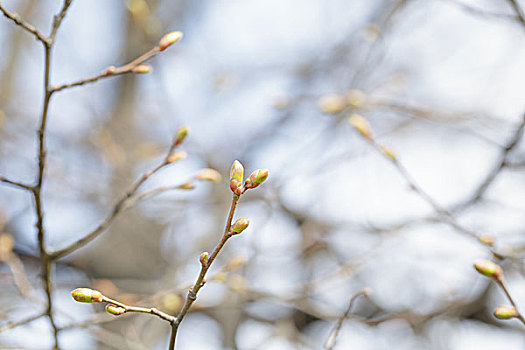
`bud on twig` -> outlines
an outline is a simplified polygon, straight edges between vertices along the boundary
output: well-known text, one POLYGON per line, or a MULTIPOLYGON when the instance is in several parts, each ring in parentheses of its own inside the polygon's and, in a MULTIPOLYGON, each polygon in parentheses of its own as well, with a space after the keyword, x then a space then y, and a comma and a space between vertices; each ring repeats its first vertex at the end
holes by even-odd
POLYGON ((126 309, 122 307, 115 305, 111 304, 107 304, 105 310, 106 308, 106 312, 115 316, 118 316, 124 314, 126 311, 126 309))
POLYGON ((349 116, 349 120, 353 127, 364 137, 368 139, 372 139, 372 131, 370 125, 366 119, 360 115, 356 114, 352 114, 349 116))
POLYGON ((503 306, 498 306, 494 311, 494 316, 499 319, 509 319, 514 318, 519 316, 519 312, 517 310, 514 306, 506 305, 501 305, 503 306))
POLYGON ((202 169, 196 174, 195 179, 200 180, 214 182, 220 182, 221 178, 222 178, 219 172, 213 169, 209 168, 204 168, 206 169, 202 169))
POLYGON ((245 187, 248 189, 252 189, 257 187, 263 182, 267 179, 269 173, 268 169, 258 169, 253 172, 252 173, 245 183, 245 187))
POLYGON ((475 269, 481 274, 485 276, 489 277, 497 281, 501 280, 502 276, 503 276, 503 272, 502 268, 498 265, 488 260, 477 260, 474 264, 475 269))
POLYGON ((494 236, 493 236, 489 234, 483 234, 479 236, 478 239, 481 243, 486 245, 489 246, 493 246, 494 244, 494 236))
POLYGON ((77 288, 71 292, 71 294, 75 301, 80 302, 86 303, 90 303, 97 302, 98 303, 103 301, 103 296, 99 291, 90 289, 88 288, 77 288))
POLYGON ((245 218, 243 218, 236 220, 236 221, 232 226, 230 230, 232 235, 239 234, 243 232, 248 226, 249 224, 249 220, 245 218))
POLYGON ((170 46, 183 38, 183 33, 180 31, 173 31, 164 35, 159 42, 159 47, 160 51, 163 51, 170 46))
POLYGON ((116 67, 114 66, 110 66, 108 67, 107 68, 105 74, 107 75, 111 75, 115 73, 116 71, 116 67))
POLYGON ((187 157, 187 153, 183 151, 174 151, 168 156, 167 161, 170 164, 175 162, 186 158, 187 157))
POLYGON ((184 127, 181 127, 177 130, 175 139, 174 144, 174 146, 176 146, 182 143, 186 137, 188 133, 188 129, 186 126, 182 126, 184 127))
POLYGON ((203 267, 207 266, 208 261, 209 257, 209 253, 207 252, 202 252, 200 256, 200 262, 203 267))
POLYGON ((242 165, 239 161, 235 160, 232 166, 230 173, 230 188, 232 192, 238 195, 241 195, 243 190, 243 186, 242 185, 244 173, 244 169, 242 165))
POLYGON ((150 65, 146 64, 140 64, 138 65, 132 69, 132 72, 136 74, 145 74, 151 72, 152 68, 150 65))

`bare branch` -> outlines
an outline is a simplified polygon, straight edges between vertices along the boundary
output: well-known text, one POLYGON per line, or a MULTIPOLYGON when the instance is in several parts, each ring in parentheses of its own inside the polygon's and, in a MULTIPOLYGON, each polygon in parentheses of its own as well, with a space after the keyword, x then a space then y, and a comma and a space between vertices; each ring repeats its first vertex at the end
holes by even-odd
POLYGON ((64 18, 65 17, 69 7, 72 3, 72 0, 64 0, 64 3, 62 9, 59 14, 54 17, 54 19, 52 29, 50 34, 49 37, 51 44, 54 43, 55 38, 58 30, 64 18))
POLYGON ((147 60, 153 57, 156 53, 160 52, 159 46, 156 46, 150 50, 132 61, 126 64, 119 67, 108 67, 108 69, 102 73, 97 74, 93 76, 81 79, 77 81, 56 86, 50 89, 54 92, 60 91, 62 90, 95 82, 103 78, 111 77, 120 75, 132 72, 134 68, 135 68, 147 60))
POLYGON ((39 313, 41 314, 34 315, 20 321, 10 322, 0 326, 0 333, 26 324, 38 319, 44 316, 46 316, 46 313, 39 313))
POLYGON ((4 183, 21 189, 27 190, 32 192, 33 191, 33 187, 29 185, 22 183, 18 181, 14 181, 9 179, 5 177, 0 175, 0 183, 4 183))
POLYGON ((201 263, 201 270, 195 283, 188 293, 186 299, 185 304, 177 315, 175 320, 172 324, 172 328, 170 340, 169 350, 174 350, 177 332, 180 324, 188 312, 191 306, 196 299, 199 291, 205 283, 205 277, 207 272, 215 259, 227 241, 231 236, 230 232, 232 221, 239 199, 238 195, 234 194, 232 200, 223 235, 221 239, 208 259, 206 263, 201 263))
POLYGON ((344 320, 348 318, 353 305, 357 298, 361 296, 365 296, 369 294, 369 291, 365 289, 365 290, 359 292, 354 295, 350 300, 348 306, 343 315, 339 318, 335 327, 330 334, 325 343, 324 348, 328 350, 332 350, 336 344, 337 338, 342 327, 344 320))
POLYGON ((6 9, 0 4, 0 10, 4 15, 4 16, 8 18, 14 22, 19 26, 28 32, 32 34, 34 37, 45 45, 48 45, 48 39, 34 26, 24 20, 16 13, 11 12, 6 9))

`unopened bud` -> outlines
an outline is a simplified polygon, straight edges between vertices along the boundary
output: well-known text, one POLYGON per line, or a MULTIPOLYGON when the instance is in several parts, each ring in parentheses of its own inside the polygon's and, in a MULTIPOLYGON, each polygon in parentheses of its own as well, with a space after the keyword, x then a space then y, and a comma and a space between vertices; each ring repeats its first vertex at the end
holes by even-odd
POLYGON ((207 252, 203 252, 202 254, 201 252, 200 258, 200 262, 203 267, 207 265, 209 257, 209 253, 207 252))
POLYGON ((126 309, 122 307, 112 304, 107 304, 105 310, 106 308, 106 312, 115 316, 118 316, 124 314, 126 311, 126 309))
POLYGON ((107 68, 105 72, 106 75, 111 75, 115 73, 116 71, 116 67, 114 66, 111 66, 107 67, 107 68))
POLYGON ((182 143, 186 137, 188 133, 188 129, 186 126, 182 126, 184 127, 181 127, 177 130, 175 139, 174 144, 176 146, 182 143))
POLYGON ((245 185, 248 189, 252 188, 256 188, 258 186, 267 179, 269 172, 267 169, 258 169, 253 172, 247 180, 245 185))
POLYGON ((236 222, 232 225, 231 229, 231 233, 234 234, 239 234, 245 230, 248 226, 249 224, 249 220, 245 218, 243 218, 236 220, 236 222))
POLYGON ((102 302, 103 298, 103 296, 99 291, 90 289, 88 288, 77 288, 71 292, 71 294, 75 301, 80 302, 86 303, 90 303, 97 302, 97 303, 102 302))
POLYGON ((243 187, 242 182, 239 181, 235 179, 231 179, 230 182, 230 188, 232 192, 239 196, 241 195, 243 191, 243 187))
POLYGON ((230 180, 233 179, 234 179, 242 183, 244 174, 244 169, 242 164, 237 160, 236 159, 232 165, 232 167, 230 173, 230 180))
POLYGON ((492 278, 495 280, 499 280, 501 279, 503 275, 503 271, 501 267, 491 261, 487 260, 477 260, 474 264, 475 269, 481 274, 488 277, 492 278))
POLYGON ((183 151, 173 151, 168 157, 167 162, 170 163, 170 164, 175 162, 186 158, 187 157, 187 153, 183 151))
POLYGON ((145 74, 151 72, 152 68, 150 65, 146 64, 139 64, 139 65, 133 68, 132 71, 133 73, 138 74, 145 74))
POLYGON ((364 137, 368 139, 372 139, 372 131, 370 125, 366 119, 360 115, 356 114, 352 114, 349 116, 349 120, 353 127, 364 137))
POLYGON ((180 31, 173 31, 164 35, 159 42, 159 47, 160 51, 163 51, 170 46, 183 38, 183 33, 180 31))
POLYGON ((198 170, 200 171, 196 174, 195 178, 198 180, 208 181, 213 182, 220 182, 222 177, 221 176, 219 172, 213 169, 209 168, 205 168, 205 169, 198 170))
POLYGON ((318 101, 318 106, 321 111, 326 114, 335 114, 341 112, 346 106, 346 102, 344 96, 337 94, 330 94, 321 97, 318 101))
POLYGON ((486 245, 489 246, 493 246, 494 244, 494 236, 493 236, 489 234, 483 234, 479 236, 478 239, 481 243, 486 245))
POLYGON ((504 306, 498 306, 494 311, 494 316, 499 319, 509 319, 514 318, 519 316, 519 312, 517 310, 514 306, 506 305, 502 305, 504 306))

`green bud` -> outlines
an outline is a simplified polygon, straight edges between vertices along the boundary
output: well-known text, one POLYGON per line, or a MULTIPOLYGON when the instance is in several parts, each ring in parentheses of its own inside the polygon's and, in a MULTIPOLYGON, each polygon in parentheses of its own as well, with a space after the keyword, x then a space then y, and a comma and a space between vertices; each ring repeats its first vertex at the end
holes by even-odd
POLYGON ((506 305, 502 305, 504 306, 498 306, 494 311, 494 316, 499 319, 510 319, 519 316, 519 312, 517 310, 514 306, 506 305))
POLYGON ((186 137, 188 133, 188 128, 185 126, 183 126, 178 129, 176 133, 176 136, 174 144, 175 146, 181 144, 184 140, 186 137))
POLYGON ((234 234, 239 234, 245 230, 248 226, 249 224, 249 220, 245 218, 243 218, 236 220, 236 222, 232 225, 231 229, 231 233, 234 234))
POLYGON ((207 252, 203 252, 202 254, 201 252, 200 258, 200 262, 202 266, 206 266, 208 262, 209 257, 209 253, 207 252))
POLYGON ((75 301, 80 302, 86 303, 101 302, 103 301, 103 295, 98 291, 87 288, 77 288, 71 292, 71 294, 75 301))
POLYGON ((107 304, 105 310, 106 308, 106 312, 115 316, 118 316, 124 314, 126 311, 126 309, 122 307, 115 305, 111 304, 107 304))
POLYGON ((245 185, 247 189, 252 189, 257 187, 268 178, 269 173, 268 169, 258 169, 254 171, 246 181, 245 185))
POLYGON ((152 69, 152 68, 150 65, 146 64, 139 64, 139 65, 133 68, 132 71, 133 73, 138 74, 143 74, 150 73, 152 69))
POLYGON ((244 174, 244 169, 242 165, 239 161, 235 160, 232 166, 230 174, 230 180, 233 179, 234 179, 242 183, 244 174))
POLYGON ((489 277, 495 280, 499 280, 501 279, 503 275, 503 271, 501 267, 491 261, 487 260, 477 260, 474 264, 475 269, 481 274, 485 276, 489 277))

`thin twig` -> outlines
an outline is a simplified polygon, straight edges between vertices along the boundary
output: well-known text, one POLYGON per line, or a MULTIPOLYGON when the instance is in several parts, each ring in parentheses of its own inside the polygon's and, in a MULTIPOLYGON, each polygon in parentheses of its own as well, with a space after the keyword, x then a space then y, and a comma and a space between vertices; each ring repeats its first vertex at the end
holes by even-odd
POLYGON ((119 67, 112 67, 103 72, 90 77, 84 78, 77 81, 56 86, 51 88, 52 91, 55 92, 74 87, 84 85, 90 83, 95 82, 103 78, 111 77, 120 75, 132 72, 134 68, 151 58, 160 51, 159 46, 156 46, 150 50, 132 61, 119 67))
POLYGON ((111 212, 95 229, 69 245, 66 247, 49 254, 52 260, 57 260, 83 247, 87 244, 95 239, 107 229, 118 215, 125 207, 128 202, 136 192, 140 186, 154 174, 164 167, 169 164, 165 159, 164 161, 152 170, 145 173, 140 177, 138 181, 134 183, 118 201, 113 208, 111 212))
POLYGON ((0 183, 4 183, 21 189, 27 190, 32 192, 33 190, 32 186, 28 185, 18 181, 11 180, 5 177, 0 175, 0 183))
POLYGON ((524 28, 525 30, 525 13, 523 9, 520 6, 517 0, 507 0, 510 4, 518 17, 521 24, 524 28))
POLYGON ((45 314, 47 313, 39 313, 41 314, 34 315, 20 321, 16 321, 7 323, 1 326, 0 327, 0 333, 11 329, 20 326, 24 325, 40 318, 47 315, 45 314))
POLYGON ((183 307, 177 315, 175 320, 172 324, 172 328, 169 346, 169 350, 174 350, 177 332, 180 324, 188 312, 191 306, 196 299, 199 291, 203 286, 205 282, 205 277, 207 272, 215 259, 231 235, 230 231, 233 218, 239 199, 238 195, 234 194, 232 200, 228 217, 223 235, 221 239, 209 257, 207 263, 201 265, 201 269, 198 277, 195 283, 188 293, 183 307))
POLYGON ((170 324, 175 321, 175 317, 171 315, 165 313, 155 308, 147 308, 132 306, 127 305, 107 297, 103 296, 102 302, 112 304, 118 306, 122 308, 127 312, 131 312, 144 313, 155 315, 164 320, 169 322, 170 324))
POLYGON ((496 280, 497 284, 501 287, 512 306, 517 310, 518 314, 516 318, 518 318, 525 326, 525 317, 519 312, 518 307, 514 300, 513 299, 503 278, 500 278, 496 280))
POLYGON ((460 210, 468 207, 476 203, 481 200, 485 193, 500 173, 507 165, 509 155, 514 148, 518 145, 522 138, 525 125, 525 114, 524 114, 521 121, 516 128, 514 132, 502 150, 495 165, 475 191, 473 196, 468 200, 455 207, 454 210, 460 210))
POLYGON ((37 40, 41 41, 44 45, 48 45, 48 39, 34 26, 22 19, 17 13, 11 12, 6 9, 0 4, 0 10, 4 15, 4 16, 8 18, 14 22, 19 26, 25 30, 33 35, 37 40))
POLYGON ((365 296, 369 294, 369 291, 365 289, 365 290, 359 292, 354 295, 350 300, 347 308, 342 316, 338 320, 334 328, 327 339, 325 343, 324 348, 328 350, 332 350, 336 344, 337 338, 342 327, 344 320, 348 318, 353 305, 357 298, 361 296, 365 296))

